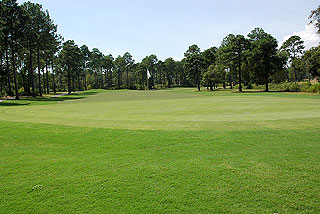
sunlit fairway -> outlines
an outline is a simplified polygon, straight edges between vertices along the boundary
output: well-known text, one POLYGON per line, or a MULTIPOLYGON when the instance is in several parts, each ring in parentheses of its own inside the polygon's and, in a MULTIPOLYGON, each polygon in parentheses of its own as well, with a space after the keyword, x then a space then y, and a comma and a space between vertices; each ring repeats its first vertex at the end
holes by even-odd
POLYGON ((5 100, 0 103, 0 164, 0 212, 5 213, 192 213, 320 213, 320 96, 307 94, 250 92, 242 93, 227 91, 197 92, 193 89, 182 88, 180 89, 149 91, 115 91, 93 90, 75 95, 52 98, 12 100, 5 100))

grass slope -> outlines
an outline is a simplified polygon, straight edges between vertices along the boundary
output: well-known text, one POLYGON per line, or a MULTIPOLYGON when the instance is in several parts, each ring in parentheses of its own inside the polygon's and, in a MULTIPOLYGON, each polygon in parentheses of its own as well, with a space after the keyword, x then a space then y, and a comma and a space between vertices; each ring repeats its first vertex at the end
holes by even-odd
POLYGON ((243 94, 227 92, 210 93, 206 92, 197 93, 190 89, 176 89, 163 91, 95 91, 71 96, 36 100, 4 101, 0 105, 0 125, 1 129, 0 142, 0 179, 0 212, 9 213, 179 213, 320 213, 320 137, 319 131, 320 119, 320 96, 277 93, 251 93, 243 94))

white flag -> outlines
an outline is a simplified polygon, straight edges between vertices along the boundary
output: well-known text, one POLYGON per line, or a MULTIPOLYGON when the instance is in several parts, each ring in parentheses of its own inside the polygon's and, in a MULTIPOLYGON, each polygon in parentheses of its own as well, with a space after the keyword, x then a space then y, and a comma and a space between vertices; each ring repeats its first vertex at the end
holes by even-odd
POLYGON ((150 78, 151 76, 149 71, 147 69, 147 78, 150 78))

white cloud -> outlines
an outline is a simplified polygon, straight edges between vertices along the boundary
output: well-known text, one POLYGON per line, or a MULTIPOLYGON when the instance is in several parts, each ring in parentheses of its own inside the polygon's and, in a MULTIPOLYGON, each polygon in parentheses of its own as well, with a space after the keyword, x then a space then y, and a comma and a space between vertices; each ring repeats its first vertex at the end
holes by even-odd
POLYGON ((306 50, 310 49, 311 47, 318 46, 320 42, 320 37, 316 32, 316 30, 314 26, 312 25, 308 25, 308 23, 305 27, 305 28, 303 31, 295 32, 293 34, 285 36, 282 41, 279 42, 279 47, 288 39, 292 36, 295 35, 300 36, 303 41, 304 41, 305 49, 306 50))

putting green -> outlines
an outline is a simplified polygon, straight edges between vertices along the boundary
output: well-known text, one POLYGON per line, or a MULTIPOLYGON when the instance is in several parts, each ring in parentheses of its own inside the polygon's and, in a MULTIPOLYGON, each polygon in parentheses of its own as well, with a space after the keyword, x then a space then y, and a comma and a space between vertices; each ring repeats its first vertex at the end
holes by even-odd
POLYGON ((320 118, 320 96, 288 94, 282 93, 244 93, 216 92, 212 93, 206 92, 196 92, 192 89, 173 89, 175 90, 155 91, 95 91, 100 92, 83 99, 71 99, 49 105, 33 105, 29 103, 23 106, 7 106, 0 109, 0 120, 63 125, 73 126, 111 128, 120 129, 179 130, 203 130, 228 126, 233 126, 237 128, 239 122, 245 124, 253 124, 252 128, 256 128, 254 124, 266 124, 270 121, 320 118))

